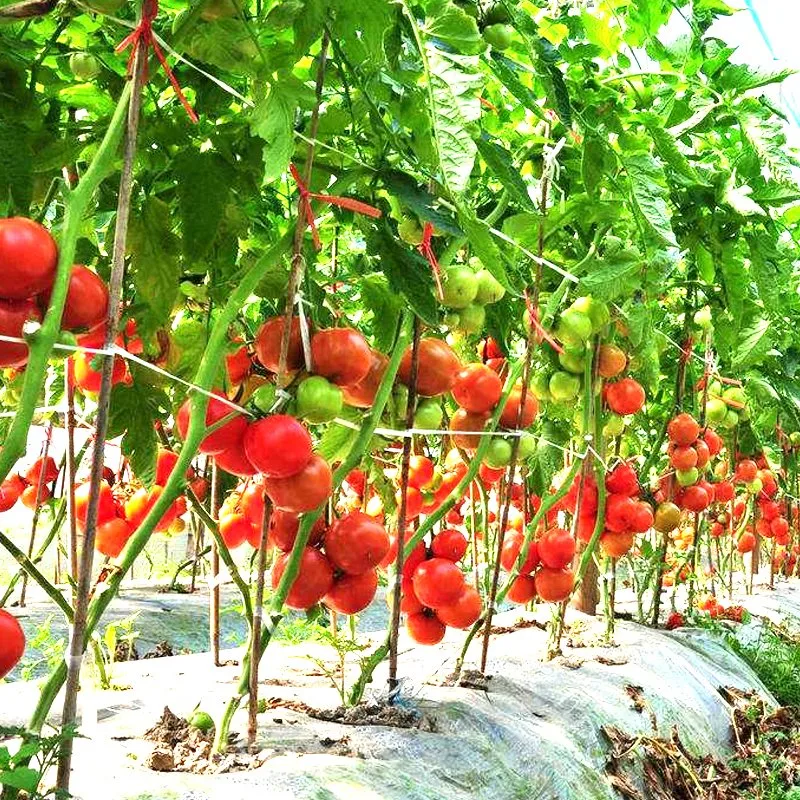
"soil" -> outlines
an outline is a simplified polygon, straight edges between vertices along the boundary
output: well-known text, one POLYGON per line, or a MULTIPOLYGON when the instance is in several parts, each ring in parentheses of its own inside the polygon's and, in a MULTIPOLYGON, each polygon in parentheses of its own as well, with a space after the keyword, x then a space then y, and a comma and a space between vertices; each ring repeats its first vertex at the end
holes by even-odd
MULTIPOLYGON (((737 757, 723 761, 710 755, 692 755, 683 743, 677 727, 673 727, 670 738, 627 734, 615 726, 604 726, 600 728, 611 746, 606 770, 612 785, 626 800, 739 800, 743 797, 760 797, 767 767, 773 775, 779 772, 783 785, 791 786, 800 784, 800 707, 771 709, 757 693, 726 687, 719 690, 724 699, 732 705, 732 735, 737 757)), ((647 711, 654 717, 641 693, 641 687, 627 686, 626 690, 640 713, 647 711)))
POLYGON ((435 732, 437 727, 435 718, 427 715, 421 714, 417 711, 392 705, 364 702, 352 707, 340 706, 331 710, 312 710, 306 713, 317 719, 348 725, 374 725, 409 729, 414 728, 430 732, 435 732))

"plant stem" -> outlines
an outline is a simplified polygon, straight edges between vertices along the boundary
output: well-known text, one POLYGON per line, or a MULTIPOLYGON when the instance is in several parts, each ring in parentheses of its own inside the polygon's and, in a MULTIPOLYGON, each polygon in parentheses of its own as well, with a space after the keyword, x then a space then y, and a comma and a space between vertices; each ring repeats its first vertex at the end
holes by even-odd
POLYGON ((258 694, 259 654, 259 644, 261 632, 261 622, 263 610, 265 576, 267 555, 267 542, 271 509, 271 503, 265 499, 261 528, 261 534, 259 542, 255 604, 251 628, 251 661, 249 695, 249 704, 248 745, 251 749, 255 746, 257 731, 258 694))
MULTIPOLYGON (((209 597, 209 635, 213 664, 218 667, 221 665, 220 652, 220 589, 218 580, 219 574, 219 548, 216 540, 212 541, 211 562, 210 588, 209 597)), ((219 473, 216 461, 214 461, 211 468, 210 498, 212 519, 217 518, 219 498, 219 473)))

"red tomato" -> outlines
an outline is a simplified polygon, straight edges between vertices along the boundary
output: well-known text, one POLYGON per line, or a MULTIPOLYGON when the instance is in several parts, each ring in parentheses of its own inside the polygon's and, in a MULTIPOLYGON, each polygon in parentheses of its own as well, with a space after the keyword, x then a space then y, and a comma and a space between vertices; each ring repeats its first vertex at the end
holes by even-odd
POLYGON ((525 574, 519 574, 512 582, 507 593, 506 598, 509 602, 520 604, 526 604, 533 600, 536 596, 536 591, 535 580, 533 576, 525 574))
MULTIPOLYGON (((290 608, 301 610, 306 610, 320 601, 333 588, 334 574, 331 565, 326 556, 316 549, 305 547, 302 554, 298 573, 291 587, 286 599, 286 605, 290 608)), ((272 570, 272 588, 277 590, 285 569, 290 554, 281 554, 277 559, 272 570)))
POLYGON ((634 540, 634 534, 631 532, 618 532, 604 531, 600 538, 600 547, 604 554, 612 558, 619 558, 626 554, 632 548, 634 540))
POLYGON ((5 479, 0 486, 0 512, 8 510, 14 506, 20 497, 25 488, 25 483, 19 475, 14 474, 5 479))
POLYGON ((350 574, 344 574, 337 578, 329 592, 324 596, 323 601, 329 608, 338 613, 352 615, 360 612, 369 606, 376 594, 378 583, 378 576, 375 568, 356 575, 350 574))
POLYGON ((260 528, 264 517, 265 495, 263 483, 257 480, 248 483, 242 492, 239 499, 239 508, 242 512, 254 526, 260 528))
MULTIPOLYGON (((405 517, 407 522, 416 518, 422 513, 423 501, 423 497, 419 490, 413 487, 409 486, 406 492, 406 512, 405 517)), ((395 493, 395 497, 398 508, 400 507, 402 498, 402 491, 398 488, 395 493)))
POLYGON ((587 516, 581 515, 579 517, 576 532, 577 539, 587 543, 591 541, 596 525, 596 515, 593 513, 587 516))
POLYGON ((637 501, 635 510, 631 515, 629 522, 631 531, 635 533, 645 533, 654 525, 654 515, 653 510, 649 503, 642 501, 637 501))
POLYGON ((492 468, 483 463, 481 463, 478 474, 481 481, 486 487, 494 485, 506 474, 506 467, 492 468))
MULTIPOLYGON (((505 534, 501 556, 501 564, 504 569, 509 572, 513 571, 521 552, 525 537, 521 532, 513 531, 509 531, 505 534)), ((527 557, 519 570, 520 574, 529 574, 533 572, 540 563, 540 559, 537 541, 531 541, 527 557)))
MULTIPOLYGON (((407 577, 403 577, 401 583, 401 594, 400 611, 405 614, 413 614, 418 613, 424 610, 423 606, 419 601, 414 592, 412 579, 407 577)), ((391 595, 387 595, 387 600, 391 606, 391 595)))
POLYGON ((257 474, 259 472, 246 455, 243 436, 240 440, 224 451, 215 455, 214 459, 218 467, 228 473, 234 475, 241 477, 249 477, 257 474))
POLYGON ((754 534, 749 531, 745 531, 738 540, 737 546, 738 552, 742 554, 753 551, 755 547, 756 542, 754 534))
POLYGON ((123 550, 133 532, 128 522, 121 518, 115 517, 97 525, 96 529, 95 548, 98 552, 110 558, 117 558, 123 550))
POLYGON ((568 568, 557 570, 542 567, 536 574, 535 578, 536 592, 544 602, 560 602, 568 598, 574 585, 574 576, 572 571, 568 568))
POLYGON ((50 288, 55 278, 58 258, 57 246, 49 232, 35 221, 20 217, 0 219, 0 297, 15 300, 23 300, 29 298, 50 288))
POLYGON ((432 481, 434 476, 434 464, 430 459, 424 456, 412 455, 409 462, 408 485, 417 489, 421 489, 432 481))
POLYGON ((447 559, 454 562, 460 561, 466 553, 468 548, 468 542, 463 533, 453 528, 449 528, 442 531, 433 538, 431 545, 431 550, 434 557, 447 559))
POLYGON ((327 500, 332 493, 333 485, 331 469, 325 459, 313 454, 308 463, 298 474, 285 478, 265 478, 264 484, 266 492, 277 508, 298 513, 303 513, 315 509, 327 500))
MULTIPOLYGON (((300 520, 297 514, 274 508, 270 516, 269 531, 270 543, 281 551, 288 552, 292 550, 299 528, 300 520)), ((320 516, 312 528, 306 546, 315 546, 322 542, 326 529, 325 517, 320 516)))
POLYGON ((694 445, 694 449, 697 454, 697 460, 696 465, 698 469, 702 470, 709 462, 711 455, 710 450, 706 442, 702 439, 698 439, 694 445))
POLYGON ((767 500, 759 504, 762 517, 769 522, 779 517, 781 513, 781 508, 775 501, 767 500))
POLYGON ((464 574, 458 566, 448 559, 438 558, 432 558, 422 562, 415 570, 413 574, 413 582, 415 594, 424 606, 431 608, 454 603, 463 591, 465 584, 464 574))
MULTIPOLYGON (((100 484, 97 524, 101 524, 117 516, 117 505, 109 485, 105 481, 100 484)), ((77 525, 80 531, 85 531, 90 489, 90 483, 87 481, 76 487, 74 492, 75 504, 75 516, 77 525)))
POLYGON ((477 413, 486 413, 492 410, 497 404, 502 394, 502 382, 498 375, 484 364, 474 363, 467 365, 457 373, 452 389, 453 398, 459 406, 470 412, 477 413))
POLYGON ((453 604, 436 608, 436 617, 447 626, 460 629, 466 629, 470 627, 480 618, 482 610, 482 602, 479 593, 472 587, 466 586, 463 592, 453 604))
POLYGON ((668 424, 667 431, 670 440, 676 444, 682 446, 688 446, 693 444, 698 437, 700 432, 700 426, 690 414, 684 412, 674 417, 668 424))
POLYGON ((354 384, 342 387, 343 399, 346 404, 358 408, 368 408, 372 406, 379 387, 389 362, 388 358, 376 350, 371 350, 371 361, 369 369, 364 378, 354 384))
POLYGON ((28 485, 23 491, 20 498, 22 503, 29 509, 33 510, 51 498, 52 493, 48 486, 44 485, 40 487, 35 485, 28 485))
MULTIPOLYGON (((8 300, 2 299, 0 303, 0 335, 15 338, 23 338, 23 328, 26 322, 30 320, 41 321, 41 313, 37 305, 31 300, 8 300)), ((28 361, 28 344, 1 341, 0 346, 0 367, 23 367, 28 361)), ((2 282, 2 276, 0 276, 0 285, 2 282)))
POLYGON ((708 448, 710 456, 715 456, 722 450, 723 444, 722 438, 717 433, 708 427, 703 434, 703 440, 708 448))
POLYGON ((371 517, 359 511, 354 511, 334 521, 325 535, 325 552, 334 566, 348 574, 359 575, 378 566, 389 551, 390 547, 389 537, 383 525, 371 517))
POLYGON ((631 378, 623 378, 622 380, 605 385, 605 398, 609 407, 613 412, 622 416, 634 414, 641 410, 645 402, 645 392, 641 385, 635 380, 631 378))
POLYGON ((173 451, 162 448, 158 448, 155 477, 155 484, 164 486, 166 484, 178 460, 178 454, 173 451))
POLYGON ((732 482, 727 480, 719 482, 715 486, 715 499, 719 502, 729 502, 734 499, 735 494, 735 490, 732 482))
POLYGON ((636 511, 636 503, 632 498, 626 495, 618 494, 610 494, 607 499, 605 512, 606 518, 605 522, 607 529, 613 532, 621 532, 628 529, 636 511))
POLYGON ((779 539, 785 537, 789 531, 789 524, 787 520, 781 516, 771 521, 770 526, 772 535, 779 539))
POLYGON ((269 478, 287 478, 300 472, 309 462, 312 456, 312 441, 308 430, 293 416, 278 414, 258 420, 248 426, 244 435, 244 447, 247 457, 255 468, 269 478))
MULTIPOLYGON (((85 393, 99 394, 102 381, 102 356, 92 353, 80 351, 69 358, 72 368, 76 387, 85 393)), ((116 385, 126 379, 128 375, 127 365, 121 356, 114 356, 114 361, 112 375, 112 385, 116 385)))
POLYGON ((248 519, 242 513, 232 513, 219 516, 219 532, 227 548, 230 550, 237 548, 247 541, 253 527, 248 519))
POLYGON ((689 470, 698 465, 698 452, 693 446, 681 446, 679 445, 674 447, 670 455, 670 464, 677 470, 689 470))
POLYGON ((192 481, 189 486, 190 490, 194 493, 195 497, 201 502, 203 502, 207 495, 209 486, 208 481, 204 478, 200 477, 192 481))
POLYGON ((701 486, 693 485, 685 488, 681 496, 681 504, 684 509, 695 512, 699 512, 705 510, 711 502, 707 490, 701 486))
MULTIPOLYGON (((62 329, 72 331, 93 328, 106 321, 109 301, 109 292, 106 283, 94 272, 83 265, 77 264, 72 267, 61 323, 62 329)), ((49 306, 51 292, 48 290, 41 295, 45 308, 49 306)))
POLYGON ((55 461, 52 457, 48 456, 47 458, 39 458, 34 463, 26 472, 24 478, 25 482, 36 487, 41 479, 44 484, 49 484, 56 480, 59 474, 59 469, 55 461))
MULTIPOLYGON (((163 492, 163 486, 154 485, 149 491, 144 487, 135 492, 126 502, 124 508, 125 517, 135 530, 140 526, 163 492)), ((186 512, 186 499, 180 495, 165 512, 154 528, 155 531, 162 532, 167 530, 174 520, 186 512)))
POLYGON ((360 382, 366 378, 373 364, 372 352, 364 336, 358 331, 352 328, 332 328, 319 331, 311 339, 311 350, 314 373, 325 377, 333 383, 340 386, 351 386, 360 382))
POLYGON ((428 612, 423 611, 415 614, 409 614, 406 621, 406 628, 409 635, 416 643, 424 645, 434 645, 440 642, 444 637, 446 630, 446 626, 434 615, 429 614, 428 612))
MULTIPOLYGON (((447 343, 442 340, 434 338, 422 338, 419 343, 419 349, 417 383, 417 394, 424 396, 436 396, 451 390, 455 382, 457 374, 461 366, 459 359, 447 343)), ((405 385, 409 385, 411 377, 411 345, 402 356, 397 378, 405 385)))
MULTIPOLYGON (((254 344, 257 360, 268 370, 277 374, 279 368, 280 354, 284 320, 282 316, 276 316, 266 321, 257 332, 254 344)), ((293 317, 291 323, 287 361, 287 371, 292 372, 297 370, 304 366, 304 360, 299 317, 293 317)))
POLYGON ((543 566, 555 569, 560 569, 570 564, 575 553, 576 545, 575 541, 567 530, 560 528, 554 528, 545 532, 538 541, 538 553, 543 566))
POLYGON ((364 491, 366 484, 366 475, 363 470, 357 469, 353 469, 348 474, 345 479, 348 484, 358 496, 363 497, 364 491))
POLYGON ((515 385, 512 390, 500 416, 499 423, 504 427, 511 429, 524 429, 532 425, 538 413, 538 401, 530 389, 526 392, 525 401, 519 426, 517 424, 522 397, 522 389, 521 385, 515 385))
POLYGON ((488 415, 474 414, 463 409, 459 408, 451 418, 449 428, 452 433, 451 438, 453 445, 468 451, 475 451, 480 443, 481 437, 468 432, 479 432, 483 430, 488 419, 488 415))
POLYGON ((7 676, 20 661, 24 653, 26 642, 24 633, 21 626, 15 617, 5 610, 0 609, 0 680, 7 676))
MULTIPOLYGON (((212 433, 205 436, 199 447, 199 452, 211 455, 215 455, 229 449, 242 439, 248 426, 247 420, 228 404, 216 398, 225 396, 220 390, 214 390, 215 397, 209 397, 204 421, 207 428, 230 416, 230 420, 212 433)), ((176 424, 180 438, 185 440, 188 432, 192 401, 188 398, 181 406, 176 417, 176 424)))
POLYGON ((243 345, 233 352, 226 355, 226 370, 229 384, 233 386, 237 386, 243 382, 250 372, 252 363, 246 346, 243 345))
POLYGON ((633 496, 639 494, 639 487, 638 478, 636 472, 632 466, 626 462, 621 462, 612 469, 606 477, 606 487, 609 492, 629 496, 633 496))

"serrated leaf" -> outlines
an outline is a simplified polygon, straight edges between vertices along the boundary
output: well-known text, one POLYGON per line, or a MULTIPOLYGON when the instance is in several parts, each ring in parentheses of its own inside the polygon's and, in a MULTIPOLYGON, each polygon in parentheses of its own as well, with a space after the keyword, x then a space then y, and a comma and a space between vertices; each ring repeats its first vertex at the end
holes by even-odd
POLYGON ((40 774, 38 771, 28 767, 20 766, 10 770, 0 772, 0 785, 22 790, 33 796, 36 792, 39 784, 40 774))
POLYGON ((395 336, 397 324, 403 305, 402 299, 390 289, 387 279, 382 275, 375 274, 365 276, 360 280, 359 285, 362 301, 366 309, 372 313, 372 330, 375 348, 383 352, 388 351, 391 347, 395 336))
MULTIPOLYGON (((326 428, 315 450, 318 454, 329 462, 341 461, 348 454, 356 433, 353 427, 340 424, 332 421, 326 428)), ((348 412, 344 412, 342 418, 348 418, 348 412)))
POLYGON ((695 183, 702 183, 700 177, 679 147, 674 137, 660 125, 659 119, 655 115, 645 114, 644 119, 645 125, 653 140, 656 151, 662 161, 682 176, 695 183))
POLYGON ((177 177, 178 210, 180 215, 184 258, 196 260, 204 257, 216 237, 228 198, 231 182, 226 163, 216 153, 185 150, 180 152, 173 162, 177 177))
POLYGON ((177 254, 180 248, 180 241, 173 232, 169 205, 154 196, 146 198, 140 213, 131 216, 128 240, 128 247, 131 257, 130 271, 137 293, 137 298, 146 308, 138 320, 140 332, 146 337, 167 322, 179 294, 180 264, 177 254))
POLYGON ((519 168, 514 165, 511 153, 498 143, 482 137, 477 142, 479 152, 496 179, 498 179, 509 194, 519 205, 528 210, 534 210, 534 205, 528 193, 528 188, 521 176, 519 168))
POLYGON ((311 43, 321 35, 328 5, 327 0, 305 0, 303 11, 295 17, 293 22, 294 30, 295 52, 300 55, 305 54, 311 43))
POLYGON ((742 257, 733 245, 729 244, 723 248, 721 257, 718 261, 728 310, 734 320, 740 320, 743 312, 744 299, 747 294, 747 288, 749 281, 749 277, 745 268, 742 257))
POLYGON ((512 288, 504 265, 505 260, 503 255, 486 223, 476 217, 469 206, 458 204, 459 221, 470 243, 472 249, 484 266, 507 290, 512 288))
POLYGON ((171 344, 168 359, 167 368, 172 374, 189 381, 195 374, 202 358, 208 339, 207 326, 198 320, 184 318, 171 333, 171 344))
POLYGON ((767 320, 761 319, 740 332, 738 346, 733 353, 732 368, 736 370, 741 370, 753 366, 763 359, 767 352, 772 346, 772 338, 770 330, 771 323, 767 320))
POLYGON ((724 69, 718 79, 721 88, 740 92, 782 82, 787 78, 796 73, 795 69, 787 68, 776 70, 764 70, 743 64, 734 64, 724 69))
POLYGON ((794 203, 800 200, 800 189, 795 185, 788 185, 773 183, 768 184, 754 189, 751 196, 759 205, 770 207, 778 207, 794 203))
POLYGON ((637 259, 626 259, 614 260, 613 256, 608 260, 597 261, 594 269, 588 274, 582 277, 578 285, 579 294, 588 294, 599 300, 608 302, 625 294, 629 294, 641 287, 642 275, 642 263, 637 259))
POLYGON ((0 213, 6 210, 6 198, 11 197, 12 207, 7 210, 26 214, 31 203, 33 178, 33 152, 28 128, 11 118, 0 118, 0 213))
POLYGON ((421 320, 427 324, 436 325, 438 321, 438 309, 434 294, 435 288, 430 264, 417 253, 399 244, 385 223, 373 229, 368 239, 369 249, 379 257, 381 269, 386 276, 391 289, 403 297, 421 320))
POLYGON ((668 245, 678 246, 671 225, 665 198, 667 194, 664 184, 664 172, 660 164, 649 154, 622 155, 622 161, 630 180, 632 193, 637 208, 655 235, 668 245))
POLYGON ((637 349, 652 338, 653 330, 653 320, 651 311, 646 304, 639 302, 631 301, 624 309, 628 330, 628 337, 632 345, 637 349))
POLYGON ((327 5, 333 19, 331 26, 332 35, 338 40, 351 63, 358 64, 363 68, 378 68, 385 59, 385 42, 388 31, 394 22, 397 14, 396 6, 383 0, 361 0, 357 3, 350 0, 335 0, 327 5))
POLYGON ((587 11, 581 12, 581 19, 588 41, 600 48, 602 54, 607 57, 618 53, 621 39, 621 29, 615 20, 613 25, 610 16, 594 9, 591 13, 587 11))
POLYGON ((380 172, 385 187, 423 222, 429 221, 439 230, 454 236, 462 236, 463 232, 455 223, 452 217, 445 215, 438 207, 438 200, 435 196, 417 184, 411 176, 396 170, 380 172))
POLYGON ((428 36, 438 39, 449 47, 465 54, 480 54, 486 49, 486 44, 479 31, 476 19, 466 13, 464 9, 454 4, 449 0, 434 0, 426 10, 426 21, 424 29, 428 36))
POLYGON ((532 90, 521 82, 517 70, 517 65, 511 60, 497 52, 493 51, 489 60, 488 65, 498 79, 514 96, 526 108, 540 118, 544 120, 544 115, 537 96, 532 90))
POLYGON ((294 131, 293 127, 296 104, 294 97, 274 85, 263 100, 258 102, 252 112, 250 120, 250 131, 265 142, 263 150, 264 171, 263 182, 268 183, 279 178, 288 168, 294 149, 294 131))
POLYGON ((779 266, 779 259, 770 236, 763 234, 751 234, 745 236, 749 246, 750 262, 750 271, 758 289, 759 295, 764 304, 765 310, 771 315, 784 315, 786 311, 783 301, 783 295, 791 290, 787 280, 789 275, 782 272, 779 266))
POLYGON ((782 125, 773 119, 765 117, 762 109, 761 113, 742 111, 738 116, 739 122, 743 135, 756 153, 762 164, 773 177, 779 181, 792 182, 793 160, 787 155, 786 138, 782 125))
POLYGON ((604 174, 604 158, 608 147, 599 137, 587 135, 583 145, 581 168, 582 177, 586 191, 589 195, 596 196, 599 186, 604 174))
POLYGON ((735 184, 735 175, 731 175, 724 188, 722 194, 722 201, 728 205, 735 211, 743 216, 764 215, 767 213, 750 196, 752 192, 752 188, 748 185, 744 185, 737 187, 735 184))
POLYGON ((187 44, 187 50, 192 57, 226 71, 238 74, 255 74, 263 62, 258 48, 246 23, 240 19, 228 18, 199 24, 192 32, 187 44))

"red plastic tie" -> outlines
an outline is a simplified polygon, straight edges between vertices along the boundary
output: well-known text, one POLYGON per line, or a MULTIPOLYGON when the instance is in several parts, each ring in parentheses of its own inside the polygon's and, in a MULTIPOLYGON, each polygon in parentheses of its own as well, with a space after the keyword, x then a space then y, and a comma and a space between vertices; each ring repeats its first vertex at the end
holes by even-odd
POLYGON ((690 334, 687 338, 681 350, 681 358, 680 356, 681 363, 686 364, 689 360, 692 354, 694 342, 693 338, 690 334))
POLYGON ((432 239, 434 227, 432 223, 428 221, 425 224, 423 229, 422 240, 418 247, 419 252, 425 257, 431 267, 439 299, 443 301, 443 288, 441 280, 441 269, 432 246, 432 239))
POLYGON ((312 199, 333 205, 375 218, 381 217, 382 213, 379 209, 357 200, 351 198, 311 192, 301 177, 294 164, 290 164, 290 172, 298 188, 300 196, 299 204, 301 214, 305 217, 307 224, 311 229, 313 241, 317 251, 322 247, 311 203, 312 199))
MULTIPOLYGON (((158 13, 158 0, 144 0, 141 19, 138 26, 116 47, 115 52, 120 53, 132 46, 127 65, 127 72, 129 79, 132 75, 134 60, 140 46, 143 50, 143 57, 146 58, 149 48, 151 47, 165 72, 176 94, 187 113, 193 123, 198 123, 198 117, 185 96, 160 47, 153 34, 152 24, 158 13)), ((147 80, 147 67, 145 63, 145 80, 147 80)))
POLYGON ((525 294, 525 301, 530 321, 537 333, 537 342, 545 341, 559 354, 563 354, 564 350, 558 343, 544 328, 539 321, 538 316, 538 310, 534 307, 528 291, 526 289, 525 294))

